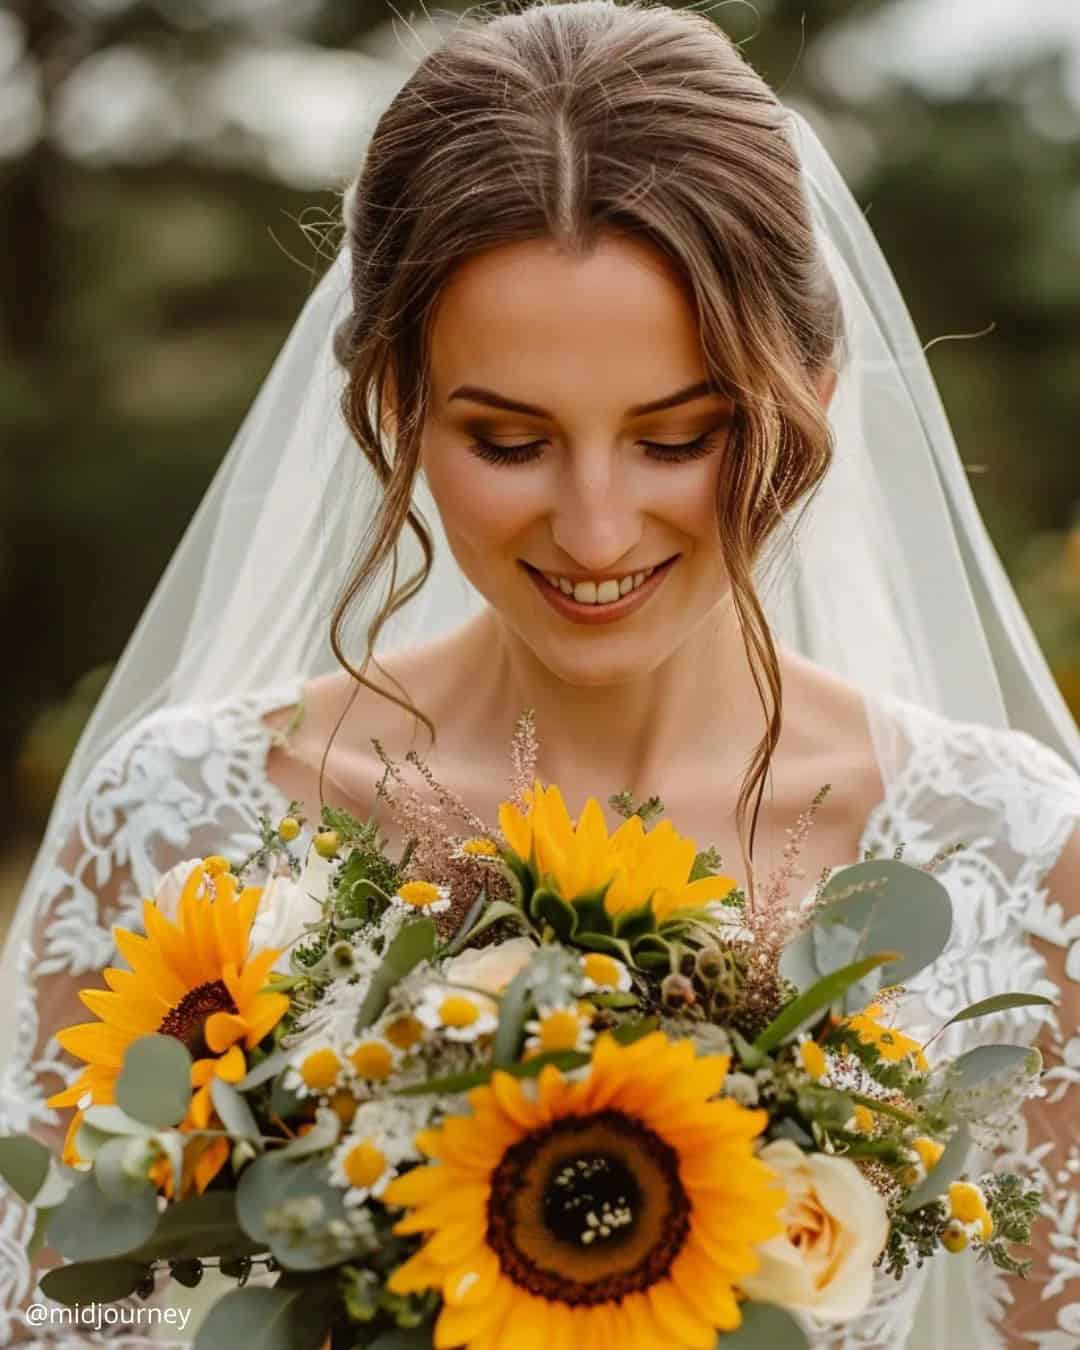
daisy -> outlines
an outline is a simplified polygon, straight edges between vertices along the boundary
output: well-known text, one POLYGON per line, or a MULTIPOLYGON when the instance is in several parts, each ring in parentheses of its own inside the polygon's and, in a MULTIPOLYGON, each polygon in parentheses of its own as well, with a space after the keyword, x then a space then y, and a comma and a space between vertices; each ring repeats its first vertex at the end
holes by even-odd
POLYGON ((591 1027, 588 1005, 541 1006, 537 1009, 538 1017, 527 1022, 525 1028, 530 1035, 525 1044, 526 1055, 531 1055, 561 1051, 581 1051, 587 1049, 594 1039, 594 1033, 591 1027))
POLYGON ((580 958, 582 973, 582 993, 597 992, 605 993, 630 991, 632 984, 629 968, 623 962, 605 953, 597 952, 586 952, 580 958))
POLYGON ((395 907, 424 914, 435 914, 444 912, 451 907, 450 891, 447 886, 422 880, 406 881, 399 886, 392 897, 395 907))
POLYGON ((498 1025, 497 1006, 491 999, 464 989, 454 989, 444 985, 429 985, 424 991, 421 1002, 415 1010, 417 1019, 430 1029, 442 1032, 449 1040, 467 1042, 494 1031, 498 1025))

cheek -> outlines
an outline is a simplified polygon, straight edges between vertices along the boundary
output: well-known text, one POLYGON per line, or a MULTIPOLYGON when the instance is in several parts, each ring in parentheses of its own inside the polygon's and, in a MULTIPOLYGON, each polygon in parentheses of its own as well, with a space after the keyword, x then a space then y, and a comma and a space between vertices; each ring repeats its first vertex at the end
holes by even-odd
POLYGON ((449 450, 434 442, 423 449, 422 464, 451 546, 460 560, 463 552, 478 557, 505 550, 544 509, 545 491, 542 474, 535 469, 516 467, 505 468, 486 464, 459 447, 449 450))

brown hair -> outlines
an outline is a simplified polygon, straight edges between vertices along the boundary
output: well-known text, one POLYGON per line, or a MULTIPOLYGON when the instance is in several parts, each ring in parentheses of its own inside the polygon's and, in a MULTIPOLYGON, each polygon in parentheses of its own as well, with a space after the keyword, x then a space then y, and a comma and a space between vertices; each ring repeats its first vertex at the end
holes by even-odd
MULTIPOLYGON (((388 562, 392 569, 390 596, 368 631, 369 654, 385 621, 419 589, 430 570, 433 542, 410 504, 426 413, 428 323, 441 289, 457 266, 482 249, 518 240, 549 238, 573 256, 587 255, 605 229, 642 236, 672 259, 690 284, 708 372, 737 405, 716 502, 717 524, 733 600, 764 715, 765 731, 748 767, 735 812, 740 841, 749 864, 762 796, 781 725, 782 693, 777 653, 753 580, 754 566, 776 526, 817 485, 831 460, 830 432, 814 383, 834 358, 842 336, 839 299, 816 244, 783 106, 730 40, 705 15, 635 0, 543 0, 511 11, 467 13, 409 78, 377 123, 359 178, 344 193, 344 218, 352 259, 352 313, 335 335, 335 353, 349 375, 341 403, 348 425, 384 487, 382 502, 333 617, 331 639, 337 659, 364 685, 377 689, 344 654, 342 632, 350 606, 388 562), (420 571, 397 585, 397 540, 408 526, 425 552, 420 571), (392 454, 383 442, 395 414, 392 454)), ((405 700, 378 689, 423 720, 433 738, 431 720, 405 700)))

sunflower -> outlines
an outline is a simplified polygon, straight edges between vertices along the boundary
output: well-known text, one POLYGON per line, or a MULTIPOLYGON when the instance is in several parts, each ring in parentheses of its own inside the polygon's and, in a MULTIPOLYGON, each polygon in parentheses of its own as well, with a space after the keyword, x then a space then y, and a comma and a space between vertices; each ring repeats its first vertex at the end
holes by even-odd
POLYGON ((424 1244, 392 1274, 387 1287, 398 1294, 436 1288, 444 1300, 435 1330, 435 1347, 469 1346, 472 1350, 571 1350, 579 1346, 619 1345, 631 1350, 704 1350, 741 1321, 734 1285, 759 1266, 756 1245, 783 1230, 778 1217, 785 1198, 774 1173, 754 1157, 754 1141, 766 1124, 766 1114, 717 1097, 728 1068, 727 1056, 695 1057, 694 1045, 655 1032, 622 1046, 607 1032, 599 1038, 587 1077, 572 1082, 550 1063, 531 1084, 502 1071, 469 1094, 473 1116, 451 1118, 416 1135, 418 1149, 435 1160, 394 1179, 383 1194, 384 1203, 412 1208, 395 1226, 396 1234, 426 1233, 424 1244))
MULTIPOLYGON (((101 1020, 69 1027, 55 1035, 62 1047, 87 1065, 69 1087, 47 1099, 52 1107, 114 1103, 116 1082, 128 1047, 139 1038, 154 1033, 177 1037, 192 1054, 192 1101, 181 1130, 205 1129, 211 1113, 210 1085, 214 1077, 236 1082, 246 1072, 240 1041, 251 1050, 270 1032, 290 1005, 286 994, 262 991, 269 972, 280 952, 275 948, 248 955, 250 930, 262 892, 258 888, 239 889, 224 860, 213 858, 201 862, 188 876, 179 902, 177 923, 170 922, 150 899, 143 902, 144 937, 122 928, 113 929, 116 945, 132 969, 107 968, 103 973, 108 989, 82 990, 79 998, 101 1020)), ((189 1147, 190 1182, 201 1192, 223 1164, 229 1148, 225 1138, 197 1139, 189 1147)), ((65 1148, 66 1160, 75 1161, 74 1142, 83 1114, 81 1108, 72 1120, 65 1148)))
POLYGON ((646 832, 641 815, 631 815, 610 836, 598 799, 589 797, 575 826, 557 786, 543 787, 538 779, 525 795, 528 811, 524 814, 510 801, 499 805, 499 826, 510 849, 540 877, 552 878, 560 895, 569 902, 610 882, 603 902, 611 916, 636 909, 648 901, 660 922, 680 910, 703 907, 708 901, 724 899, 738 884, 729 877, 711 876, 689 880, 697 852, 694 839, 679 835, 668 820, 646 832))

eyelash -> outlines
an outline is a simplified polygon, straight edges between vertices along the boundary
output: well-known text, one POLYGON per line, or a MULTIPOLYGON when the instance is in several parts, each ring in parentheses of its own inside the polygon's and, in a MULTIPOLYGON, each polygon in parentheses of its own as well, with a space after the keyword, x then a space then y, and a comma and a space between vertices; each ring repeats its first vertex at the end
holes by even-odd
MULTIPOLYGON (((479 457, 490 463, 498 465, 510 465, 531 462, 538 457, 536 449, 544 444, 542 440, 513 446, 499 446, 477 435, 470 447, 479 457)), ((656 453, 651 456, 661 462, 682 463, 699 459, 710 453, 719 436, 719 432, 707 432, 689 442, 672 445, 668 445, 646 441, 641 443, 656 453)))

